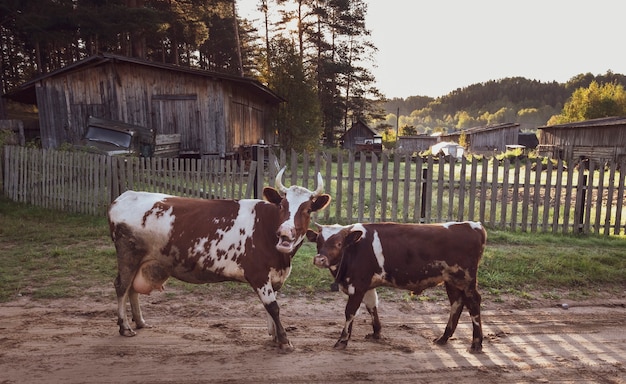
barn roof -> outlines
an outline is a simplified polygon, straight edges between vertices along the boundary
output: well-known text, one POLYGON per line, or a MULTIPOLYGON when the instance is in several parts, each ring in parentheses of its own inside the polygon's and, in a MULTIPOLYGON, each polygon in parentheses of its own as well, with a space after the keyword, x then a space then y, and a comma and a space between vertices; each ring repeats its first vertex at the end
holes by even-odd
POLYGON ((514 128, 519 127, 520 123, 501 123, 497 124, 482 126, 473 127, 461 130, 462 131, 456 131, 449 134, 448 135, 460 134, 461 133, 469 134, 473 134, 477 133, 503 129, 508 128, 514 128))
POLYGON ((357 121, 353 122, 351 128, 346 131, 342 136, 342 138, 346 138, 345 137, 351 130, 356 129, 360 127, 365 130, 370 132, 372 136, 382 136, 376 132, 367 125, 362 119, 358 119, 357 121))
POLYGON ((273 102, 278 103, 287 101, 253 78, 243 77, 195 68, 181 66, 172 64, 160 63, 141 59, 106 53, 101 53, 89 57, 66 66, 28 81, 24 83, 4 96, 10 99, 27 104, 36 104, 36 100, 35 85, 41 80, 61 74, 73 71, 80 70, 109 63, 124 62, 149 67, 190 74, 202 77, 229 81, 240 84, 245 87, 259 91, 269 97, 273 102))
POLYGON ((600 118, 582 121, 549 126, 544 126, 536 128, 538 129, 577 129, 594 127, 603 126, 615 126, 626 125, 626 117, 613 116, 615 117, 610 117, 600 118))

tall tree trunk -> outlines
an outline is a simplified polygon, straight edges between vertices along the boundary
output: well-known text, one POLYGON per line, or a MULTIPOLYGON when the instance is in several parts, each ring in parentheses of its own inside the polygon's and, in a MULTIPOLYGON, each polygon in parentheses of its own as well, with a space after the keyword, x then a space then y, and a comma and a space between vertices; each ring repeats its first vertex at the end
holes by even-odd
MULTIPOLYGON (((146 40, 144 32, 135 30, 130 32, 130 38, 131 56, 134 57, 144 59, 147 57, 146 50, 146 40)), ((144 7, 145 1, 143 0, 126 0, 126 5, 130 8, 140 8, 144 7)))
POLYGON ((241 44, 239 32, 237 16, 236 7, 236 0, 232 0, 232 10, 234 27, 234 31, 236 42, 237 48, 236 46, 238 64, 239 70, 239 75, 243 77, 244 73, 242 59, 241 44))

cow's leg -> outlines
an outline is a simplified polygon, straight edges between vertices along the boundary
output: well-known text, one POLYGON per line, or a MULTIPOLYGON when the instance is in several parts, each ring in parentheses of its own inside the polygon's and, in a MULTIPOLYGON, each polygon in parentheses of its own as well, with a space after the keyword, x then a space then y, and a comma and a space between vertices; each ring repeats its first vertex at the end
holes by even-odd
MULTIPOLYGON (((118 304, 118 319, 119 333, 124 336, 134 336, 135 334, 131 327, 126 314, 126 304, 129 294, 132 289, 133 280, 146 253, 143 242, 133 236, 129 228, 125 225, 119 225, 115 226, 114 239, 117 256, 118 274, 114 282, 114 286, 116 291, 118 304)), ((139 309, 138 298, 131 296, 131 305, 134 316, 139 309)))
POLYGON ((137 291, 131 287, 128 292, 128 296, 131 307, 132 319, 135 323, 137 329, 146 328, 152 328, 145 321, 143 317, 139 302, 139 295, 137 291))
POLYGON ((287 350, 292 350, 293 346, 288 339, 286 332, 280 321, 279 314, 280 311, 276 299, 275 291, 269 282, 262 287, 256 290, 271 320, 271 323, 268 318, 268 333, 273 336, 273 340, 279 345, 280 349, 287 350))
POLYGON ((130 286, 130 285, 119 272, 114 282, 114 286, 116 291, 117 296, 118 310, 118 321, 119 331, 120 335, 125 336, 134 336, 136 333, 132 329, 128 320, 126 313, 126 303, 130 286))
POLYGON ((345 317, 346 321, 339 340, 335 343, 334 348, 337 349, 345 349, 351 336, 353 322, 365 294, 365 292, 361 293, 356 293, 349 295, 345 310, 345 317))
POLYGON ((363 301, 369 314, 371 315, 372 321, 373 333, 366 336, 367 339, 380 339, 381 325, 378 314, 377 310, 378 304, 378 296, 375 288, 367 291, 364 296, 363 301))
POLYGON ((442 336, 435 340, 436 343, 441 345, 446 344, 448 340, 454 333, 464 306, 463 295, 463 291, 457 288, 450 283, 446 281, 445 285, 448 297, 451 305, 449 319, 444 332, 442 336))
POLYGON ((476 283, 472 287, 464 292, 464 301, 469 311, 473 327, 473 336, 471 345, 469 351, 472 353, 478 353, 482 352, 482 346, 483 336, 480 310, 481 300, 481 296, 476 287, 476 283))

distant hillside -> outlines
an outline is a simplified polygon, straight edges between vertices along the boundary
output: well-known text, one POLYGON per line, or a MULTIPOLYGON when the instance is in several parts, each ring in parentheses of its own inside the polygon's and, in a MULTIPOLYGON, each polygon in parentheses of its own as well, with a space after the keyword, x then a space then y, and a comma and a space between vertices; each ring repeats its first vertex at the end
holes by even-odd
POLYGON ((400 112, 399 130, 406 126, 413 127, 417 133, 429 133, 433 131, 449 131, 481 125, 509 122, 520 123, 521 129, 531 129, 545 125, 551 116, 560 113, 565 103, 577 88, 586 88, 594 80, 600 84, 614 82, 626 86, 626 76, 610 72, 595 76, 590 73, 577 75, 564 84, 556 82, 546 83, 521 77, 508 78, 480 83, 457 89, 444 96, 435 99, 424 96, 412 96, 405 99, 395 98, 384 103, 383 109, 388 113, 386 121, 377 121, 372 125, 382 128, 386 126, 397 127, 396 113, 400 112))

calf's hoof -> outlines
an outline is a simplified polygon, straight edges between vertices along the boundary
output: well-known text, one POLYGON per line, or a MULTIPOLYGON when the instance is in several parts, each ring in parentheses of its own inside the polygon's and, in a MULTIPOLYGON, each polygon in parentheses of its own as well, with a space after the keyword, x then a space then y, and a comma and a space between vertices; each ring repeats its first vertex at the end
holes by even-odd
POLYGON ((381 338, 381 337, 380 333, 370 333, 372 334, 367 334, 365 338, 367 340, 380 340, 381 338))
POLYGON ((468 351, 473 354, 477 354, 482 353, 482 344, 478 343, 472 343, 468 351))
POLYGON ((334 346, 334 349, 339 350, 345 350, 347 347, 348 341, 346 340, 340 340, 336 342, 334 346))
POLYGON ((447 344, 448 339, 443 337, 441 337, 436 339, 435 338, 434 343, 435 343, 439 345, 443 345, 447 344))

